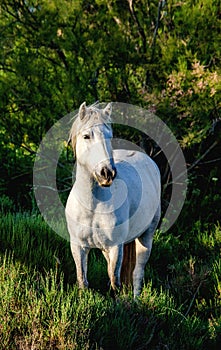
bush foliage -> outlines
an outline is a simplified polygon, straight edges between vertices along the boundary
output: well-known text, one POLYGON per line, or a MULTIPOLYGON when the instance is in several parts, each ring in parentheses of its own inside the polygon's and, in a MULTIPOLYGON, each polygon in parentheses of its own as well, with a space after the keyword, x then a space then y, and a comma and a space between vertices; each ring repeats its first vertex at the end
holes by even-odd
MULTIPOLYGON (((137 2, 129 1, 78 1, 74 2, 57 0, 47 1, 2 0, 0 6, 0 19, 2 39, 0 43, 0 94, 1 104, 0 137, 2 166, 1 171, 1 192, 11 195, 10 187, 21 186, 20 193, 27 193, 23 203, 30 202, 31 170, 36 150, 43 136, 56 120, 77 108, 85 100, 89 104, 97 100, 125 102, 140 105, 157 114, 173 131, 183 148, 191 150, 194 145, 200 145, 208 135, 214 120, 220 117, 221 86, 220 69, 220 37, 221 17, 219 0, 209 0, 177 2, 173 0, 163 1, 154 1, 142 0, 137 2)), ((196 157, 202 156, 199 148, 196 157)), ((20 196, 16 202, 22 202, 20 196)))

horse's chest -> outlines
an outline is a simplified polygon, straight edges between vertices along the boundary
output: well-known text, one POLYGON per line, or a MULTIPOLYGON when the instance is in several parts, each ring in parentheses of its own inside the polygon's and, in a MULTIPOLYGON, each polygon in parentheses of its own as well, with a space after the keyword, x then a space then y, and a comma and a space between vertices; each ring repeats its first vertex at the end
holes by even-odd
POLYGON ((116 212, 111 205, 107 205, 100 203, 94 208, 88 208, 82 207, 81 203, 72 202, 72 207, 66 210, 67 219, 69 230, 71 234, 71 240, 82 246, 94 247, 102 249, 112 246, 117 245, 122 243, 122 240, 124 240, 127 234, 128 229, 127 224, 123 218, 125 217, 125 213, 116 212), (70 209, 74 207, 74 211, 70 209), (124 232, 122 235, 122 231, 124 232))

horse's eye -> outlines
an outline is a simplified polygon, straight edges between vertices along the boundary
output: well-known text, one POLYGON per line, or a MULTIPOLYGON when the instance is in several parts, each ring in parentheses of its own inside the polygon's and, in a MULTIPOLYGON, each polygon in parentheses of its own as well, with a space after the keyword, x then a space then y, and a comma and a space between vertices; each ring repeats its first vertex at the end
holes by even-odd
POLYGON ((90 139, 90 135, 88 134, 84 134, 83 137, 83 139, 90 139))

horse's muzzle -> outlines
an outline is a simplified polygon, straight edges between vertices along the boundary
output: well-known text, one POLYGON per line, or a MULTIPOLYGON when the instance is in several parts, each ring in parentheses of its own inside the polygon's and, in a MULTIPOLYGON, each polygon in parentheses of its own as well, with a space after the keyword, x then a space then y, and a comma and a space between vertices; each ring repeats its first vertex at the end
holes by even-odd
POLYGON ((111 185, 117 174, 117 171, 115 167, 113 166, 110 168, 106 166, 103 166, 98 174, 98 172, 95 172, 95 178, 100 186, 103 187, 108 187, 111 185))

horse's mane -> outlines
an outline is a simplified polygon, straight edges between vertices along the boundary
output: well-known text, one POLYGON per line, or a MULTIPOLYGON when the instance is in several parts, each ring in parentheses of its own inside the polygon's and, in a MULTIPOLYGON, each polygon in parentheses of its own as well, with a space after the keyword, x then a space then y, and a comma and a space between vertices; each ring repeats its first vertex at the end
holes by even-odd
POLYGON ((87 107, 87 111, 85 116, 82 120, 81 118, 80 120, 79 113, 73 117, 74 121, 71 128, 69 135, 68 144, 71 143, 74 152, 75 154, 77 136, 79 132, 83 129, 86 129, 91 127, 95 124, 103 124, 107 125, 110 124, 110 119, 108 122, 103 113, 102 114, 102 109, 97 108, 98 103, 100 102, 95 102, 95 103, 87 107))

